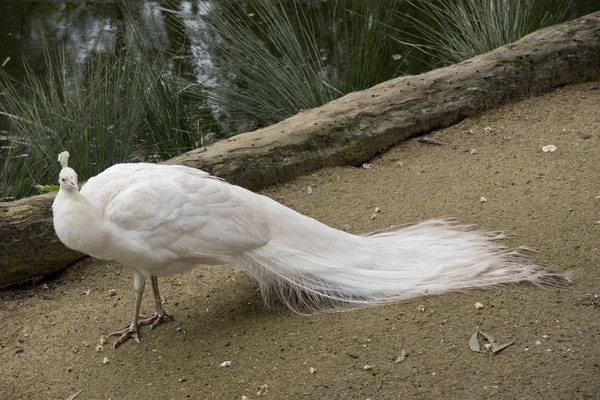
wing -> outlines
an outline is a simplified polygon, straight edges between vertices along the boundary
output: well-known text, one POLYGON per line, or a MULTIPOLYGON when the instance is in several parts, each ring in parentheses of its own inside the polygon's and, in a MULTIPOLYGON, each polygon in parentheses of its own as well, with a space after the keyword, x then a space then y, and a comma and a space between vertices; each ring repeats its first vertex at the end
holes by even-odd
POLYGON ((115 252, 130 260, 161 264, 179 261, 216 264, 231 263, 235 256, 247 250, 260 247, 270 240, 266 204, 261 196, 189 168, 177 166, 154 166, 148 170, 128 171, 129 177, 114 180, 109 184, 120 188, 116 194, 108 188, 103 192, 111 194, 100 201, 104 203, 104 218, 115 240, 115 252), (127 183, 128 187, 122 188, 123 183, 127 183))
POLYGON ((178 165, 169 166, 147 163, 126 163, 111 166, 98 175, 91 178, 83 184, 80 192, 85 196, 93 203, 102 210, 106 208, 107 204, 125 189, 137 183, 147 181, 164 179, 167 170, 173 175, 187 174, 185 175, 204 177, 209 176, 209 174, 200 170, 178 165))

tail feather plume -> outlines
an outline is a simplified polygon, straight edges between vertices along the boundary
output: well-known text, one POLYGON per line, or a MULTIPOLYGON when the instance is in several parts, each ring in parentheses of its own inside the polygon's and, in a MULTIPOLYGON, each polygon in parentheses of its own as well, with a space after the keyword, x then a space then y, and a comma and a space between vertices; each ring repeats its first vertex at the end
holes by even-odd
POLYGON ((290 240, 283 239, 246 253, 238 261, 238 265, 248 271, 259 283, 260 291, 267 305, 282 303, 292 311, 303 314, 369 306, 412 298, 424 294, 439 294, 444 292, 475 289, 504 284, 527 282, 539 285, 567 283, 568 279, 538 264, 530 258, 528 249, 506 249, 498 240, 506 236, 501 232, 485 232, 472 230, 472 226, 457 224, 450 220, 437 219, 360 236, 348 234, 322 225, 323 231, 316 235, 313 226, 312 234, 305 237, 289 236, 290 240))

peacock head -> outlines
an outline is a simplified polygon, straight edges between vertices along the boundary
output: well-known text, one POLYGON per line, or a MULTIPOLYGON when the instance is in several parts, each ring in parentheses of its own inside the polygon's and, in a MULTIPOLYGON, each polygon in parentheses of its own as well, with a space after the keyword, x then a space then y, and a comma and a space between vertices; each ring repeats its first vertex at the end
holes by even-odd
POLYGON ((62 169, 59 175, 59 184, 61 189, 68 190, 73 190, 78 191, 78 177, 76 173, 72 168, 68 167, 68 163, 69 153, 66 151, 62 151, 58 156, 58 160, 61 165, 62 169))
POLYGON ((60 189, 68 190, 72 190, 79 191, 78 184, 78 177, 75 171, 71 167, 67 167, 62 169, 59 175, 59 181, 60 189))

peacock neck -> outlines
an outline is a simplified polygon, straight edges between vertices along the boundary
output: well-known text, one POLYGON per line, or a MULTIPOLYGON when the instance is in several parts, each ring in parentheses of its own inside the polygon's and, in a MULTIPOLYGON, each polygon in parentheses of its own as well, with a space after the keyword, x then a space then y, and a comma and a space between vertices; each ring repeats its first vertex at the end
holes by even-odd
POLYGON ((95 257, 102 258, 104 250, 106 247, 110 236, 104 225, 101 212, 86 197, 76 190, 68 190, 60 189, 53 205, 53 209, 54 217, 53 221, 56 232, 61 242, 70 248, 95 257))

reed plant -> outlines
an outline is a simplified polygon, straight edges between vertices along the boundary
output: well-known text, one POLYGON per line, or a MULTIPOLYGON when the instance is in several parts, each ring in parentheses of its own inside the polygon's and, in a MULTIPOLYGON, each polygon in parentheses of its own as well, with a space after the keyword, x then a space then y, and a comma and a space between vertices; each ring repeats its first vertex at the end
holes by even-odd
POLYGON ((20 162, 16 162, 15 145, 5 157, 5 165, 17 164, 20 173, 2 171, 2 185, 4 193, 19 197, 33 193, 33 184, 53 182, 58 178, 59 165, 54 160, 60 151, 69 150, 72 154, 71 163, 84 180, 97 172, 131 156, 135 147, 135 132, 143 123, 143 106, 142 101, 144 84, 138 70, 139 64, 127 56, 108 54, 96 57, 88 62, 86 70, 68 65, 66 55, 61 52, 52 53, 48 50, 46 54, 47 73, 39 75, 24 61, 25 77, 23 82, 16 82, 4 72, 0 73, 0 79, 5 99, 2 103, 2 113, 11 119, 12 135, 24 143, 18 150, 27 154, 20 162))
POLYGON ((408 0, 413 9, 397 15, 412 29, 398 29, 399 34, 395 40, 413 47, 432 57, 442 64, 456 63, 490 51, 506 44, 511 43, 536 30, 565 21, 572 1, 552 0, 408 0))
POLYGON ((163 54, 128 47, 115 49, 101 54, 91 54, 85 64, 69 65, 63 46, 45 45, 46 73, 38 74, 24 61, 25 72, 23 81, 17 82, 0 69, 0 84, 4 97, 0 105, 0 112, 10 120, 12 141, 0 167, 0 196, 24 197, 35 193, 34 185, 53 183, 57 179, 59 168, 56 158, 60 151, 69 150, 71 154, 70 161, 83 181, 116 163, 137 159, 156 161, 164 160, 205 144, 205 132, 198 120, 197 109, 186 102, 177 77, 168 58, 163 54))
POLYGON ((365 89, 397 75, 402 61, 392 58, 390 28, 395 2, 379 0, 372 1, 342 0, 309 3, 298 0, 279 2, 272 0, 256 0, 251 7, 242 2, 214 2, 206 12, 192 18, 200 19, 193 25, 203 28, 190 32, 211 56, 212 66, 207 72, 207 80, 196 87, 197 91, 206 95, 218 108, 227 122, 240 125, 232 130, 243 131, 252 126, 259 127, 277 122, 296 114, 302 110, 317 107, 350 92, 365 89))

